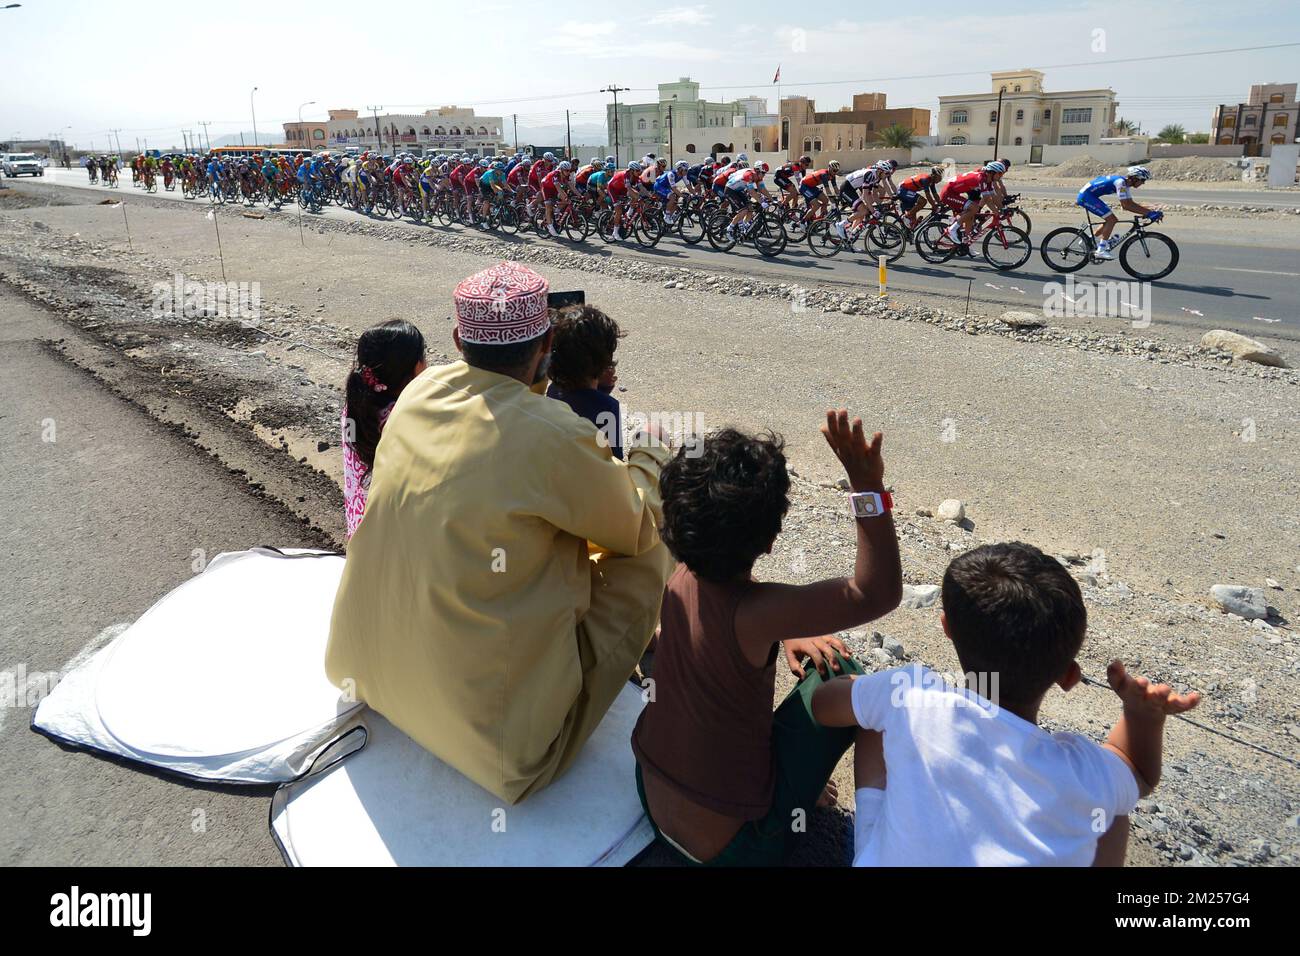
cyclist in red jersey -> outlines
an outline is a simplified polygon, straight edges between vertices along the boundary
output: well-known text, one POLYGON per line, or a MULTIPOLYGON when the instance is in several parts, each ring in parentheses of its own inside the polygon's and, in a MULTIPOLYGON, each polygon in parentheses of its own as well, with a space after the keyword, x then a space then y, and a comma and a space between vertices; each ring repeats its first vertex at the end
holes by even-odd
POLYGON ((947 237, 965 249, 967 236, 980 209, 986 208, 995 215, 1002 204, 994 184, 1005 173, 1006 167, 998 161, 991 161, 978 170, 974 170, 957 177, 944 186, 940 193, 940 200, 959 214, 946 231, 947 237))
POLYGON ((828 202, 828 194, 836 191, 835 181, 841 167, 837 160, 832 160, 826 168, 806 173, 800 183, 799 192, 808 204, 810 219, 819 218, 825 214, 828 202))
POLYGON ((773 175, 773 181, 783 194, 781 203, 792 211, 796 208, 799 198, 799 194, 796 186, 812 167, 812 158, 806 154, 796 160, 780 166, 773 175))
POLYGON ((623 238, 621 231, 624 210, 629 191, 629 181, 634 182, 641 172, 641 164, 632 160, 625 170, 620 170, 611 177, 608 189, 610 200, 613 205, 614 213, 613 237, 617 242, 623 238))
POLYGON ((547 231, 554 237, 559 238, 560 234, 554 225, 554 215, 556 204, 567 205, 570 198, 572 170, 571 164, 567 160, 561 162, 541 180, 541 188, 544 205, 544 214, 547 231))

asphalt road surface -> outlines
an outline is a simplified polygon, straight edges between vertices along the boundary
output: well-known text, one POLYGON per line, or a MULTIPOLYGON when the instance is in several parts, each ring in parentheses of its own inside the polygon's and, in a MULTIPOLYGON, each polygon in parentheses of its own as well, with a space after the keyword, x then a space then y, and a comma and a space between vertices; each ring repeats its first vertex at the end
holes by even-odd
MULTIPOLYGON (((1175 213, 1159 228, 1176 239, 1181 253, 1177 271, 1148 290, 1152 324, 1174 324, 1193 332, 1219 327, 1294 343, 1300 339, 1300 221, 1179 216, 1175 213)), ((747 274, 775 281, 850 286, 856 289, 877 283, 877 266, 859 255, 817 258, 803 244, 792 245, 779 258, 769 261, 747 246, 722 254, 703 242, 693 248, 668 237, 650 251, 629 245, 607 246, 593 235, 587 242, 598 253, 633 256, 665 265, 747 274)), ((1036 252, 1020 270, 1001 274, 980 260, 928 265, 911 252, 889 267, 889 286, 892 290, 944 297, 946 307, 961 307, 968 297, 983 304, 1040 311, 1046 297, 1045 285, 1061 283, 1063 277, 1047 268, 1036 252)), ((1172 187, 1143 195, 1161 202, 1204 203, 1225 195, 1244 205, 1265 205, 1265 201, 1300 207, 1300 193, 1182 190, 1172 187)), ((1082 224, 1070 210, 1031 210, 1036 241, 1056 226, 1082 224)), ((49 169, 43 179, 22 182, 89 189, 85 170, 49 169)), ((1072 275, 1075 281, 1133 281, 1116 263, 1092 265, 1072 275)), ((118 190, 97 186, 92 191, 128 199, 142 195, 125 174, 118 190)), ((356 220, 360 214, 330 206, 317 215, 329 220, 356 220)), ((1057 188, 1027 184, 1023 190, 1012 182, 1013 191, 1056 196, 1057 188)), ((160 188, 152 197, 183 203, 197 202, 160 188)), ((379 221, 415 230, 431 227, 388 219, 379 221)), ((1125 300, 1141 304, 1136 286, 1125 300)), ((523 242, 552 241, 531 235, 516 240, 523 242)), ((1059 187, 1060 195, 1073 195, 1071 188, 1059 187)), ((297 214, 296 208, 285 207, 285 214, 297 214)))

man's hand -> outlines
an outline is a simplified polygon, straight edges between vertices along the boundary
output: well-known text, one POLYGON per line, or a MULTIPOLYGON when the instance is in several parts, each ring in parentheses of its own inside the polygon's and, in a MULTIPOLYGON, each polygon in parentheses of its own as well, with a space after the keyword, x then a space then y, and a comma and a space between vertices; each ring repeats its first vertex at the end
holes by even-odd
POLYGON ((1121 661, 1115 660, 1107 667, 1107 677, 1111 687, 1121 699, 1125 716, 1131 719, 1163 718, 1168 715, 1183 713, 1191 710, 1199 704, 1201 696, 1197 691, 1184 694, 1175 693, 1169 685, 1163 684, 1153 685, 1146 677, 1129 675, 1121 661))
POLYGON ((833 672, 841 670, 834 658, 834 654, 837 650, 842 656, 850 656, 847 648, 839 638, 829 635, 817 637, 789 640, 784 640, 783 645, 787 663, 792 673, 801 680, 806 676, 806 672, 800 661, 800 657, 807 656, 822 676, 829 678, 833 672))
POLYGON ((861 419, 855 418, 850 425, 847 409, 827 409, 826 424, 821 427, 822 434, 844 467, 853 490, 858 492, 883 490, 883 477, 884 467, 881 452, 883 437, 880 432, 875 432, 869 444, 866 440, 861 419))

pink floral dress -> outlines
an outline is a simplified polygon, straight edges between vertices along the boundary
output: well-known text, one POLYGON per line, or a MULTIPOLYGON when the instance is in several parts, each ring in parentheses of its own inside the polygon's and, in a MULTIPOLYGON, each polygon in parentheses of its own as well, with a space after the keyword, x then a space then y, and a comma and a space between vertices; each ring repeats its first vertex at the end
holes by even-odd
MULTIPOLYGON (((345 500, 346 533, 349 538, 354 534, 364 514, 371 476, 370 470, 356 452, 351 441, 348 412, 345 406, 341 416, 341 426, 343 458, 343 488, 345 500)), ((379 420, 381 432, 394 405, 390 404, 380 412, 379 420)))

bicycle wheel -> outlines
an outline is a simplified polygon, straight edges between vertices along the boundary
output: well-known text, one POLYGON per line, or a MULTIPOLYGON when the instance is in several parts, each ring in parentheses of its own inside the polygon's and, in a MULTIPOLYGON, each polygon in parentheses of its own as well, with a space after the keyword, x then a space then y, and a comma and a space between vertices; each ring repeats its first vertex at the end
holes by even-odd
POLYGON ((944 264, 956 254, 956 246, 945 234, 948 223, 941 220, 934 220, 917 231, 914 246, 919 256, 925 261, 932 264, 944 264))
POLYGON ((836 256, 850 244, 839 237, 830 221, 826 219, 815 221, 807 232, 807 242, 814 255, 821 258, 828 258, 836 256))
POLYGON ((1093 244, 1089 230, 1080 228, 1062 227, 1047 234, 1040 246, 1040 255, 1046 265, 1055 271, 1065 273, 1075 272, 1087 265, 1091 259, 1093 244))
POLYGON ((729 252, 736 244, 736 239, 727 232, 733 214, 728 209, 717 207, 710 218, 706 222, 706 236, 711 246, 715 249, 722 252, 729 252))
POLYGON ((905 225, 895 216, 886 215, 881 221, 872 223, 866 230, 866 251, 870 254, 874 249, 877 255, 884 255, 889 263, 895 261, 902 257, 908 246, 908 233, 905 225))
POLYGON ((788 239, 780 224, 772 219, 765 213, 760 213, 751 228, 750 235, 754 242, 755 247, 764 257, 772 258, 781 254, 785 249, 788 243, 788 239))
POLYGON ((1032 232, 1032 222, 1027 213, 1020 209, 1016 209, 1012 214, 1010 224, 1019 229, 1028 235, 1032 232))
POLYGON ((1133 233, 1121 246, 1119 256, 1120 264, 1128 274, 1140 281, 1153 281, 1163 278, 1175 270, 1179 260, 1179 251, 1175 242, 1163 234, 1144 231, 1133 233))
POLYGON ((692 246, 696 245, 704 239, 705 233, 705 226, 697 211, 693 210, 680 212, 676 226, 676 230, 679 236, 685 244, 692 246))
POLYGON ((647 247, 654 247, 662 237, 664 229, 664 224, 662 216, 658 210, 646 209, 634 220, 634 231, 639 243, 647 247))
POLYGON ((561 232, 572 242, 576 243, 584 241, 590 230, 586 217, 577 209, 569 209, 563 217, 561 232))
POLYGON ((1013 226, 1001 226, 990 231, 985 237, 982 248, 983 255, 986 261, 998 271, 1009 271, 1019 268, 1031 257, 1033 250, 1033 243, 1025 232, 1013 226))

